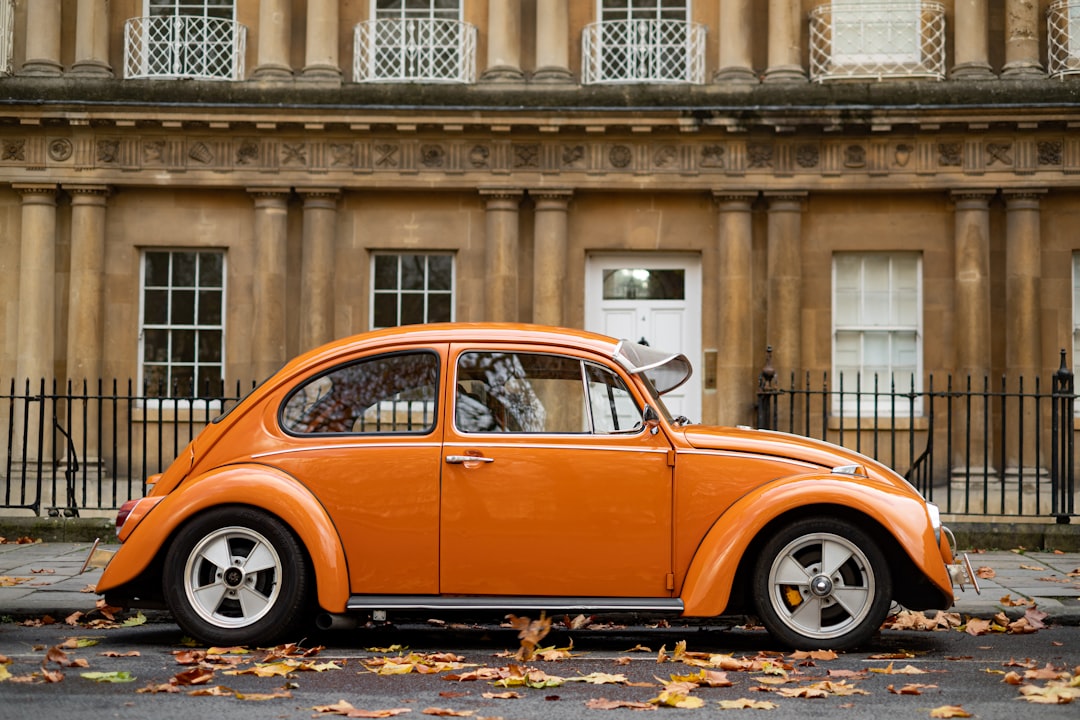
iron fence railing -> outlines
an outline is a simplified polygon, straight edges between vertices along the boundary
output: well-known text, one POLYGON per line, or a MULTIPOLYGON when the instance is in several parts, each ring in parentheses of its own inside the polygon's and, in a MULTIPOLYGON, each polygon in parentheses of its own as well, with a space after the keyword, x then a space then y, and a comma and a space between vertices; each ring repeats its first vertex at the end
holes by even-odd
POLYGON ((14 0, 0 0, 0 75, 10 75, 12 71, 14 30, 14 0))
POLYGON ((244 58, 246 47, 246 26, 234 21, 218 18, 175 15, 130 18, 125 23, 124 65, 126 78, 181 78, 236 81, 244 79, 244 58))
POLYGON ((925 0, 862 1, 845 0, 822 5, 811 10, 809 26, 810 78, 817 82, 848 79, 919 78, 944 79, 946 38, 944 3, 925 0))
POLYGON ((817 380, 807 373, 801 382, 793 373, 783 386, 765 378, 758 387, 758 427, 820 438, 859 451, 903 473, 928 499, 937 503, 943 512, 962 515, 1050 517, 1065 523, 1076 513, 1077 496, 1074 439, 1075 428, 1073 375, 1063 362, 1065 354, 1048 392, 1039 378, 1000 378, 995 384, 988 378, 946 376, 944 383, 930 374, 924 387, 898 387, 885 378, 835 378, 832 386, 826 373, 817 380), (837 414, 833 410, 853 398, 854 415, 837 414))
POLYGON ((205 392, 195 397, 137 389, 133 382, 47 384, 44 380, 18 385, 14 380, 0 390, 0 438, 7 439, 0 453, 0 508, 29 510, 35 514, 76 515, 85 510, 113 510, 128 500, 144 496, 148 476, 163 471, 201 429, 241 398, 243 386, 238 382, 233 393, 205 392))
POLYGON ((586 26, 583 32, 582 53, 582 84, 653 83, 678 83, 703 84, 705 77, 706 28, 703 24, 674 20, 644 19, 597 22, 586 26))
MULTIPOLYGON (((973 516, 1044 517, 1066 522, 1077 513, 1074 377, 1064 361, 1051 380, 963 378, 927 376, 925 387, 897 387, 881 378, 834 378, 791 375, 782 386, 764 373, 758 396, 758 426, 823 439, 866 453, 902 473, 946 513, 973 516), (853 408, 854 415, 839 414, 836 408, 853 408)), ((48 384, 43 380, 34 384, 9 382, 0 393, 0 508, 61 515, 114 510, 127 500, 143 496, 147 477, 162 471, 209 422, 238 402, 246 389, 240 382, 229 391, 202 389, 197 397, 137 387, 136 383, 48 384)), ((430 404, 404 400, 399 403, 381 403, 366 432, 430 425, 430 404)))
POLYGON ((1080 0, 1055 0, 1047 10, 1047 48, 1048 72, 1051 77, 1057 78, 1080 73, 1080 0))
POLYGON ((354 52, 353 73, 355 82, 399 82, 474 83, 476 78, 476 26, 461 21, 445 19, 377 19, 358 23, 354 30, 354 52))

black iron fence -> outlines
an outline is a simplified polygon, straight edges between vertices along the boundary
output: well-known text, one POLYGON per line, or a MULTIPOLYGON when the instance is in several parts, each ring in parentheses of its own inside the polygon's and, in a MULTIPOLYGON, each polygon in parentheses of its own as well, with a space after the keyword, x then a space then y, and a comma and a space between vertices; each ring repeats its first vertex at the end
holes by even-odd
POLYGON ((1075 408, 1074 379, 1062 351, 1060 368, 1053 376, 1048 390, 1040 378, 982 378, 927 375, 925 387, 917 387, 909 378, 908 387, 898 387, 889 378, 835 378, 792 375, 780 384, 766 366, 759 383, 757 418, 759 427, 823 439, 861 452, 899 471, 946 514, 1052 518, 1066 524, 1075 513, 1077 498, 1075 454, 1075 408))
POLYGON ((132 382, 47 384, 44 380, 19 385, 13 380, 0 393, 0 438, 7 438, 0 459, 0 508, 26 510, 36 514, 77 516, 88 511, 112 511, 130 499, 142 497, 146 491, 146 478, 165 469, 199 431, 243 396, 244 386, 239 382, 231 395, 208 387, 197 397, 165 389, 140 387, 132 382))
MULTIPOLYGON (((1074 379, 1062 353, 1062 366, 1046 386, 1040 379, 937 378, 929 374, 924 387, 899 388, 881 378, 834 378, 791 375, 782 385, 764 373, 758 392, 758 426, 824 439, 862 452, 900 471, 945 513, 981 516, 1042 517, 1068 522, 1076 509, 1074 379)), ((233 393, 206 390, 198 397, 141 388, 131 381, 89 384, 25 383, 19 387, 11 380, 5 392, 0 387, 0 438, 7 438, 0 455, 0 508, 68 516, 97 512, 108 514, 127 500, 144 496, 146 478, 163 470, 204 426, 238 401, 249 387, 237 382, 233 393)))

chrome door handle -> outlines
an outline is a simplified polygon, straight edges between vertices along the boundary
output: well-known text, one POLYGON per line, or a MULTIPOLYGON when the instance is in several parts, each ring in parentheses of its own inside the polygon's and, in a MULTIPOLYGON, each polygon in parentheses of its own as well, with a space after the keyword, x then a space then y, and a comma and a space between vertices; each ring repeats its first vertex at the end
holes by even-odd
POLYGON ((494 462, 494 458, 468 455, 449 455, 445 457, 445 461, 450 464, 463 464, 468 462, 489 463, 494 462))

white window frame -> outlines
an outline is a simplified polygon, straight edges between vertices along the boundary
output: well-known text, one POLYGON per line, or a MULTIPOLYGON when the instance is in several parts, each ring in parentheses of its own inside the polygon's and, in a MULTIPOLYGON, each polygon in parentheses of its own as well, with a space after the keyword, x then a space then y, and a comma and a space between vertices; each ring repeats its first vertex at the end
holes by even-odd
MULTIPOLYGON (((227 0, 222 4, 212 4, 212 0, 142 0, 143 8, 143 18, 148 19, 143 25, 141 44, 143 48, 141 75, 148 75, 152 57, 150 31, 150 18, 165 17, 190 17, 206 19, 226 20, 232 23, 236 23, 237 0, 227 0), (227 10, 227 16, 220 11, 227 10)), ((176 77, 186 77, 194 75, 189 67, 183 67, 176 77)), ((234 27, 233 32, 239 32, 239 29, 234 27)), ((237 64, 234 57, 232 65, 237 64)))
MULTIPOLYGON (((198 395, 198 379, 200 367, 219 366, 223 388, 225 379, 227 335, 226 331, 228 259, 227 252, 217 249, 167 248, 145 247, 140 250, 139 274, 138 397, 144 397, 145 368, 149 365, 166 367, 166 378, 171 378, 173 367, 193 367, 193 397, 198 395), (171 320, 171 308, 166 308, 166 322, 149 324, 146 320, 146 264, 149 253, 169 253, 171 267, 175 254, 195 254, 197 262, 200 254, 220 255, 222 263, 220 286, 199 286, 199 274, 196 275, 194 321, 192 325, 173 324, 171 320), (200 363, 196 345, 193 363, 174 362, 170 356, 164 361, 146 361, 146 330, 171 331, 177 329, 192 329, 196 331, 218 331, 221 337, 220 360, 213 363, 200 363), (199 324, 198 319, 199 292, 204 289, 220 291, 221 315, 219 324, 199 324)), ((144 405, 151 409, 182 408, 216 410, 221 411, 221 402, 217 400, 169 398, 149 398, 144 405)), ((167 286, 151 286, 151 289, 166 290, 171 304, 173 291, 188 286, 173 286, 171 269, 167 286)))
POLYGON ((384 0, 370 0, 370 17, 375 20, 392 19, 406 20, 415 19, 450 19, 459 21, 463 20, 463 0, 456 0, 456 10, 434 8, 436 0, 428 0, 428 7, 424 9, 414 9, 406 8, 406 2, 399 0, 400 7, 394 8, 378 8, 379 3, 384 0))
POLYGON ((905 40, 910 47, 890 52, 876 52, 866 43, 867 28, 880 24, 872 21, 873 13, 878 12, 873 8, 867 8, 861 0, 832 0, 831 6, 832 18, 832 61, 835 66, 842 66, 877 64, 917 64, 921 59, 922 30, 921 26, 922 12, 921 3, 910 0, 898 0, 898 4, 910 6, 912 14, 911 19, 887 24, 890 35, 905 40), (841 30, 844 25, 850 25, 858 37, 846 34, 841 30), (902 36, 909 33, 907 39, 902 36))
POLYGON ((669 17, 664 15, 665 10, 662 6, 662 0, 628 0, 624 13, 621 8, 604 8, 604 0, 596 0, 596 17, 601 21, 640 19, 659 19, 690 21, 692 16, 691 11, 692 0, 684 0, 684 16, 680 18, 669 17), (653 10, 651 18, 641 17, 640 12, 653 10))
MULTIPOLYGON (((914 334, 915 346, 914 388, 909 380, 900 381, 894 390, 897 394, 911 391, 921 393, 922 386, 924 342, 923 325, 923 260, 921 252, 838 252, 833 255, 831 304, 832 326, 832 379, 830 383, 833 414, 849 417, 874 417, 875 410, 880 416, 908 417, 913 413, 917 416, 922 414, 922 397, 917 397, 913 406, 885 395, 893 392, 892 384, 895 371, 891 366, 892 354, 890 349, 890 371, 886 377, 878 376, 878 391, 880 395, 875 406, 873 373, 866 375, 862 348, 869 334, 888 334, 891 349, 893 339, 898 333, 914 334), (845 324, 838 323, 839 285, 838 261, 841 257, 866 259, 886 257, 889 261, 889 303, 890 315, 895 314, 895 276, 894 259, 915 259, 915 289, 916 295, 915 320, 913 324, 896 323, 892 317, 883 322, 868 322, 869 318, 862 316, 857 323, 845 324), (838 368, 838 337, 840 333, 860 333, 859 379, 838 368), (843 399, 840 395, 840 374, 844 374, 843 399), (855 395, 857 389, 862 393, 859 397, 855 395)), ((859 270, 860 301, 865 303, 865 264, 859 270)))
POLYGON ((439 251, 379 251, 372 253, 370 265, 369 320, 369 326, 372 330, 390 326, 376 325, 376 296, 381 295, 397 295, 396 316, 400 324, 401 314, 401 300, 404 295, 419 295, 423 296, 424 316, 423 322, 428 322, 428 298, 432 295, 445 295, 449 297, 450 311, 449 321, 454 322, 456 315, 456 276, 457 266, 456 257, 453 252, 439 251), (400 287, 401 272, 400 268, 402 256, 449 257, 451 265, 450 290, 431 290, 430 285, 430 263, 425 259, 425 268, 424 287, 420 290, 406 290, 400 287), (376 264, 379 257, 394 257, 398 259, 398 287, 393 289, 377 289, 376 284, 376 264))

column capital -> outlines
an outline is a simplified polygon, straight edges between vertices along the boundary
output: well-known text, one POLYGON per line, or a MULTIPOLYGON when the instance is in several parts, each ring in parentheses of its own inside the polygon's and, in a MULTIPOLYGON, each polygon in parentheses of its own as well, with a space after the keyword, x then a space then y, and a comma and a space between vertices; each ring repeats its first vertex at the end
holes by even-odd
POLYGON ((287 188, 247 188, 247 192, 252 196, 254 207, 256 211, 278 210, 283 212, 287 207, 288 201, 291 194, 291 189, 287 188))
POLYGON ((787 191, 767 191, 762 193, 762 195, 768 203, 768 209, 770 212, 775 211, 802 211, 802 204, 808 196, 809 191, 793 190, 787 191))
POLYGON ((77 185, 63 184, 62 189, 74 198, 93 197, 99 197, 103 199, 112 193, 112 186, 99 184, 77 185))
POLYGON ((516 207, 517 202, 521 200, 524 194, 524 190, 515 188, 486 188, 482 187, 478 189, 479 194, 490 204, 502 201, 514 201, 516 207))
POLYGON ((331 199, 336 201, 341 196, 342 192, 341 188, 319 187, 308 188, 298 187, 295 190, 297 194, 303 197, 306 202, 309 199, 331 199))
POLYGON ((565 205, 573 196, 575 190, 568 188, 540 188, 538 189, 529 189, 528 193, 538 204, 542 202, 549 204, 558 204, 565 205))
POLYGON ((962 205, 966 207, 988 207, 990 201, 997 193, 996 189, 988 189, 975 188, 971 189, 959 189, 950 191, 950 196, 959 209, 962 205))
POLYGON ((24 202, 30 201, 36 198, 39 202, 43 200, 50 201, 54 204, 60 187, 56 184, 38 183, 14 183, 11 188, 18 193, 22 197, 24 202))
POLYGON ((1048 193, 1048 189, 1044 188, 1031 188, 1013 189, 1005 188, 1001 191, 1008 207, 1024 201, 1030 201, 1037 207, 1040 199, 1048 193))
POLYGON ((720 211, 733 211, 748 210, 754 201, 758 198, 759 194, 757 191, 742 191, 734 190, 712 189, 712 195, 713 201, 717 204, 720 211))

